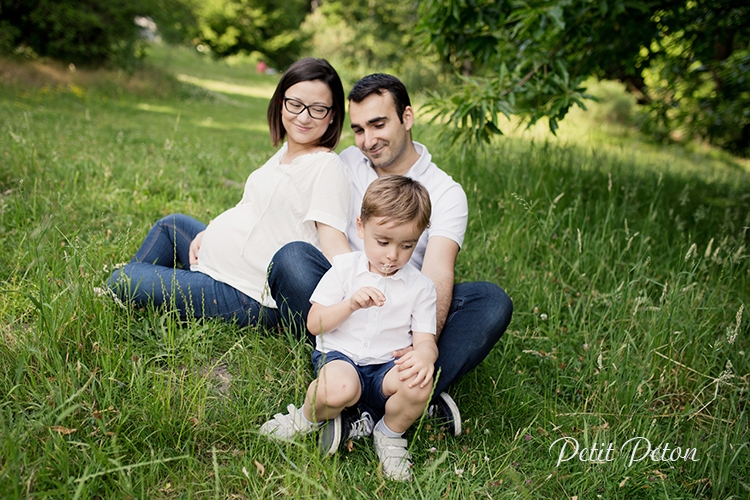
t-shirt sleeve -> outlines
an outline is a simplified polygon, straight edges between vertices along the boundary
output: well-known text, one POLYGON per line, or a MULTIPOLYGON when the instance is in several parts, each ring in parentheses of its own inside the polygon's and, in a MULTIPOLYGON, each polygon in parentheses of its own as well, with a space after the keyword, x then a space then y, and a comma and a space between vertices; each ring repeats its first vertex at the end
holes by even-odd
POLYGON ((319 163, 313 166, 317 173, 313 180, 311 200, 309 210, 304 218, 305 222, 310 221, 323 223, 346 234, 349 221, 351 206, 350 197, 351 187, 348 175, 343 164, 337 155, 332 154, 323 156, 319 163))
POLYGON ((454 241, 462 248, 468 220, 468 204, 466 195, 462 187, 456 183, 443 193, 437 200, 433 200, 432 205, 433 214, 431 218, 429 230, 429 237, 440 236, 448 238, 454 241))

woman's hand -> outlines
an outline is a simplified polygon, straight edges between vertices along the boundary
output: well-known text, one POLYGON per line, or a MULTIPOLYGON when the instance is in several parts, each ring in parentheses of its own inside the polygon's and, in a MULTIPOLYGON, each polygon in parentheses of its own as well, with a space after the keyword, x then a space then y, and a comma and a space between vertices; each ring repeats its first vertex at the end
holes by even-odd
POLYGON ((205 230, 197 234, 190 244, 189 251, 189 262, 191 266, 198 264, 198 256, 201 245, 202 240, 205 230))

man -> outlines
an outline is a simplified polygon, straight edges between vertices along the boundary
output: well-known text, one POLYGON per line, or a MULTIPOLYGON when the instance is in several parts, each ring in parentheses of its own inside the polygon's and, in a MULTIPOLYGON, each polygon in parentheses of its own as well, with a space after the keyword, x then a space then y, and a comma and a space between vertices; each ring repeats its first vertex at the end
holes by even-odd
MULTIPOLYGON (((436 321, 439 355, 435 365, 437 377, 433 399, 427 413, 442 418, 455 436, 461 433, 461 414, 447 391, 448 386, 476 367, 487 355, 505 331, 512 316, 512 303, 504 291, 493 283, 481 282, 454 284, 454 265, 463 241, 468 215, 468 206, 463 188, 433 163, 426 147, 411 140, 411 129, 414 123, 414 114, 406 88, 401 81, 391 75, 375 74, 363 78, 355 84, 349 95, 351 124, 356 144, 342 152, 341 158, 348 169, 353 188, 352 213, 358 215, 365 191, 370 183, 382 175, 405 175, 422 183, 429 191, 433 210, 429 228, 422 235, 410 261, 434 282, 437 293, 436 321)), ((318 282, 331 265, 319 250, 307 243, 293 242, 276 252, 269 269, 269 287, 284 319, 299 332, 306 332, 305 321, 310 308, 309 299, 318 282)), ((329 422, 321 434, 321 444, 326 452, 331 453, 348 439, 372 433, 372 408, 361 412, 355 411, 345 412, 329 422)), ((362 243, 358 237, 355 221, 351 221, 348 230, 349 245, 355 250, 362 250, 362 243)), ((394 352, 397 358, 403 356, 408 350, 394 352)))

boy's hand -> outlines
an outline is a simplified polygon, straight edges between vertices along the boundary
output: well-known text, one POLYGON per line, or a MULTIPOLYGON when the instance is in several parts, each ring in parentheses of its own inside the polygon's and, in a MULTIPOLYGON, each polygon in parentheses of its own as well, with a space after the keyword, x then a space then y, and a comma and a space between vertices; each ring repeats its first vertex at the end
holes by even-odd
POLYGON ((350 299, 350 307, 353 312, 359 309, 372 307, 375 306, 379 307, 384 305, 385 299, 385 295, 379 290, 376 288, 367 286, 361 288, 354 293, 350 299))
POLYGON ((431 346, 418 346, 401 357, 394 362, 397 368, 399 380, 403 381, 413 379, 408 383, 408 387, 412 388, 417 386, 423 388, 432 383, 432 379, 434 374, 434 365, 437 355, 437 350, 434 344, 431 346))

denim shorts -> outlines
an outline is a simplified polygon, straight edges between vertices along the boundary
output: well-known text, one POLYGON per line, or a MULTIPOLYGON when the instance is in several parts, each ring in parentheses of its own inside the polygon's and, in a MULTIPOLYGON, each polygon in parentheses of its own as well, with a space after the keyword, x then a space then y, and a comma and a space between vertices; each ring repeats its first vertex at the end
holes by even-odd
POLYGON ((384 378, 390 369, 395 366, 394 360, 382 364, 366 365, 360 366, 356 364, 346 355, 338 351, 331 351, 326 353, 322 353, 314 349, 312 357, 316 378, 320 369, 329 362, 335 360, 341 360, 347 362, 353 366, 357 372, 361 386, 361 396, 359 401, 376 410, 384 411, 388 397, 384 396, 382 390, 384 378))

